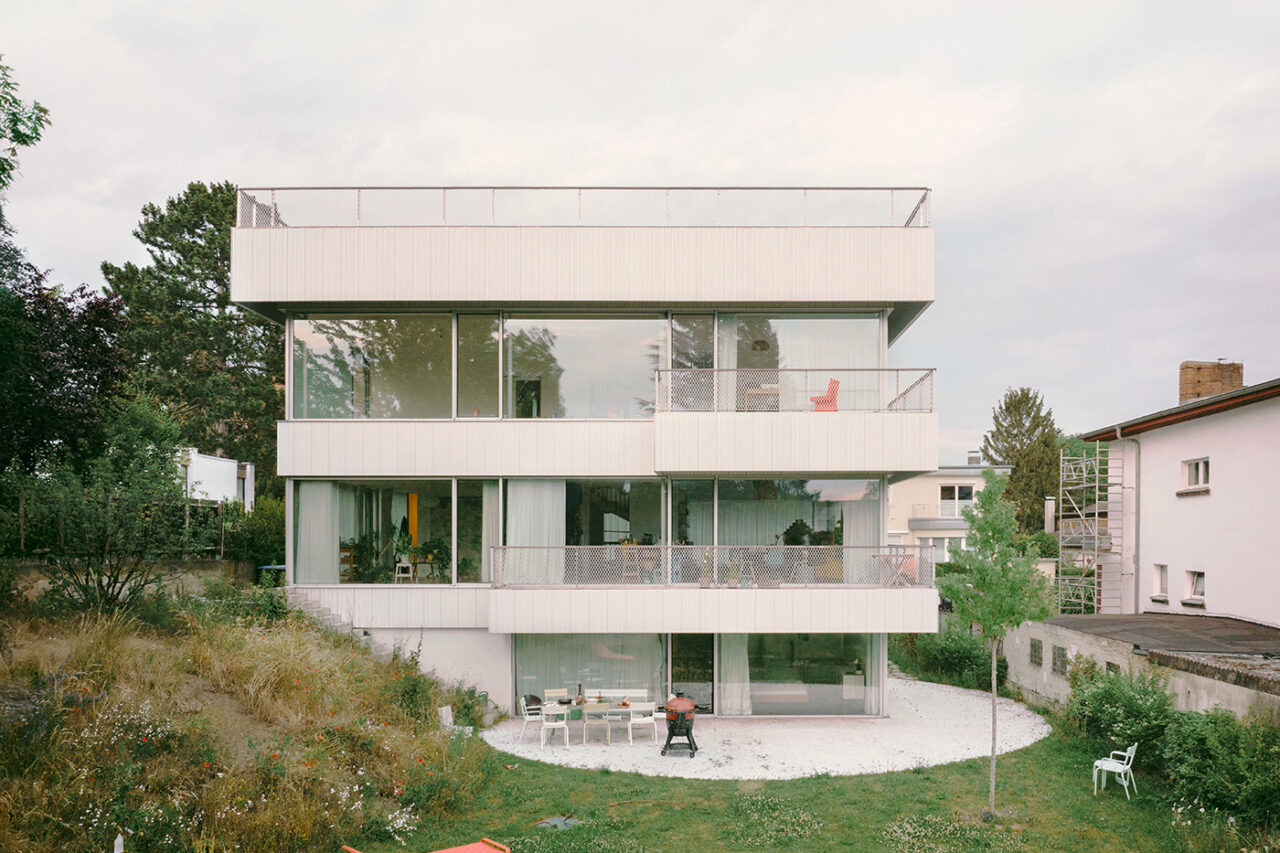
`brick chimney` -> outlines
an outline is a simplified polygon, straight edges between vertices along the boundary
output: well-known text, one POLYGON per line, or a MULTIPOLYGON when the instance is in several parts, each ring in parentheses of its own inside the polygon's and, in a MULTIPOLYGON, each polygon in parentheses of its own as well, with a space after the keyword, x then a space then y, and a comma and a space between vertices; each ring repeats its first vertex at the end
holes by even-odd
POLYGON ((1196 361, 1185 361, 1181 363, 1179 373, 1179 404, 1232 391, 1243 387, 1243 364, 1220 359, 1212 362, 1196 361))

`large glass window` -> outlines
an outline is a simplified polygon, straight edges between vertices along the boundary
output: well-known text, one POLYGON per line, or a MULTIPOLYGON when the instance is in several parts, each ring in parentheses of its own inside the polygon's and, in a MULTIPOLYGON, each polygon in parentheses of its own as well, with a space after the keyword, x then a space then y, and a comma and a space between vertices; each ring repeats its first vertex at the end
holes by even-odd
POLYGON ((721 691, 718 712, 728 715, 838 715, 879 713, 879 679, 876 665, 878 636, 865 634, 723 634, 719 641, 721 691))
POLYGON ((874 370, 881 368, 880 318, 876 315, 818 315, 720 314, 718 330, 718 369, 738 371, 736 384, 721 388, 721 407, 733 405, 740 411, 776 410, 797 411, 812 409, 811 397, 829 394, 835 381, 835 407, 841 411, 880 408, 880 377, 874 370), (853 373, 853 369, 871 369, 866 373, 853 373))
POLYGON ((500 339, 500 321, 497 315, 464 315, 458 315, 458 372, 457 413, 459 418, 476 417, 497 417, 500 383, 499 343, 500 339))
POLYGON ((458 485, 458 545, 457 580, 461 583, 488 582, 491 578, 491 547, 501 545, 501 530, 499 514, 499 485, 497 480, 459 480, 458 485))
POLYGON ((654 371, 665 362, 666 319, 659 317, 599 317, 508 317, 505 322, 505 347, 506 416, 517 418, 644 418, 653 415, 654 371))
POLYGON ((295 572, 298 583, 450 582, 451 578, 452 526, 452 486, 449 480, 422 481, 365 482, 300 481, 297 485, 295 508, 295 572))
POLYGON ((293 321, 293 418, 448 418, 452 416, 452 316, 445 313, 378 317, 300 318, 293 321))
POLYGON ((693 480, 672 480, 671 485, 672 519, 672 544, 683 545, 712 545, 714 533, 714 481, 709 479, 693 480))
POLYGON ((567 690, 569 698, 578 695, 579 689, 586 698, 594 698, 594 691, 624 689, 647 692, 648 700, 660 702, 665 699, 665 652, 662 636, 657 634, 582 634, 566 635, 518 634, 515 638, 515 665, 518 694, 545 697, 548 688, 567 690))

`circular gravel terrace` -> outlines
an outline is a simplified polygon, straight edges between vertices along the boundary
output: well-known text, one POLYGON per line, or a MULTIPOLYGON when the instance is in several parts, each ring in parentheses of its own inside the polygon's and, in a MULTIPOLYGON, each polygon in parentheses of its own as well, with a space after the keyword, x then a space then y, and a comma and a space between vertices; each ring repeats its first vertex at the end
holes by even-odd
MULTIPOLYGON (((699 751, 692 760, 684 750, 661 756, 659 750, 666 737, 665 720, 659 719, 657 744, 652 743, 648 732, 638 733, 634 744, 628 744, 625 726, 613 725, 613 744, 604 744, 602 730, 593 730, 590 743, 583 745, 580 721, 570 725, 570 746, 563 746, 563 733, 555 733, 555 743, 539 747, 540 724, 531 721, 520 743, 521 720, 514 718, 481 734, 493 747, 516 756, 569 767, 641 773, 645 775, 708 779, 793 779, 823 773, 834 775, 872 774, 929 766, 990 755, 990 696, 986 692, 890 677, 886 686, 887 717, 879 718, 698 718, 694 729, 699 751)), ((997 705, 998 750, 1002 753, 1025 747, 1049 735, 1051 727, 1037 714, 1013 701, 1001 698, 997 705)))

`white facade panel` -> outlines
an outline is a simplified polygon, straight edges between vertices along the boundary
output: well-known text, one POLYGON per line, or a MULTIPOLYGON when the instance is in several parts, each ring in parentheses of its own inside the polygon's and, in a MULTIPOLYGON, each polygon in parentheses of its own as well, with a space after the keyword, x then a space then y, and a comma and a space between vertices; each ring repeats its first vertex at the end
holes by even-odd
POLYGON ((277 423, 279 476, 288 477, 384 478, 389 477, 627 477, 654 476, 652 420, 580 421, 558 420, 472 420, 448 421, 294 421, 277 423))
POLYGON ((932 228, 572 227, 327 227, 234 229, 232 236, 232 301, 249 304, 396 303, 505 304, 540 302, 599 304, 603 302, 669 304, 931 302, 934 296, 934 238, 932 228))
POLYGON ((686 474, 743 473, 932 471, 937 465, 937 414, 924 412, 851 412, 699 412, 659 413, 654 418, 654 464, 658 472, 686 474))
POLYGON ((488 586, 404 585, 387 584, 375 585, 308 585, 295 587, 311 601, 324 607, 340 618, 362 628, 488 628, 491 590, 488 586))
POLYGON ((1137 596, 1140 611, 1200 614, 1233 617, 1280 627, 1280 571, 1275 570, 1271 537, 1258 534, 1275 528, 1275 488, 1280 479, 1280 399, 1273 399, 1139 434, 1138 499, 1125 507, 1127 513, 1138 513, 1137 596), (1199 492, 1184 489, 1183 466, 1188 460, 1209 459, 1209 487, 1199 492), (1204 572, 1203 608, 1182 604, 1188 596, 1188 572, 1204 572), (1153 601, 1155 565, 1167 566, 1168 603, 1153 601))
POLYGON ((426 672, 433 672, 446 684, 457 682, 489 692, 489 699, 502 708, 510 708, 514 705, 512 659, 512 638, 508 635, 490 633, 482 629, 378 628, 369 631, 373 640, 403 651, 407 655, 418 651, 420 668, 426 672))
POLYGON ((936 632, 938 625, 938 592, 931 588, 837 588, 754 589, 587 588, 541 589, 493 589, 490 598, 489 630, 502 633, 831 633, 936 632))

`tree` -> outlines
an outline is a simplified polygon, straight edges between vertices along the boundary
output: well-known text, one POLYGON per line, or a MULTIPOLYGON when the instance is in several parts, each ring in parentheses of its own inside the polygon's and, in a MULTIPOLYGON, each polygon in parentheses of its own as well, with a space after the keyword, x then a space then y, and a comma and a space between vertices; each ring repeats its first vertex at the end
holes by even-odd
POLYGON ((236 189, 231 183, 206 184, 192 182, 181 196, 168 199, 163 207, 147 204, 134 234, 145 246, 152 262, 147 266, 102 264, 109 292, 123 301, 130 326, 121 343, 135 365, 132 379, 176 420, 184 443, 211 454, 253 462, 259 472, 259 493, 282 495, 282 488, 275 476, 275 422, 283 417, 283 332, 279 325, 237 309, 230 301, 230 234, 236 211, 236 189))
MULTIPOLYGON (((80 609, 130 607, 160 583, 159 560, 184 556, 211 541, 211 526, 198 519, 193 523, 187 517, 188 502, 177 460, 180 430, 148 397, 138 396, 122 401, 107 424, 106 448, 81 471, 67 463, 54 467, 42 481, 44 498, 37 506, 56 523, 57 537, 49 543, 51 560, 42 570, 49 584, 44 596, 54 604, 80 609)), ((44 529, 56 527, 46 521, 44 529)))
POLYGON ((42 466, 65 463, 82 467, 105 447, 105 423, 119 385, 125 374, 124 355, 116 344, 125 326, 120 300, 79 287, 70 290, 45 286, 45 276, 6 238, 0 234, 0 398, 6 402, 0 412, 0 515, 5 521, 0 549, 26 552, 27 524, 26 505, 36 473, 42 466))
POLYGON ((983 436, 982 455, 993 464, 1009 465, 1013 468, 1008 487, 1008 497, 1015 505, 1019 530, 1025 534, 1043 528, 1044 497, 1057 494, 1059 469, 1058 447, 1062 436, 1055 424, 1052 409, 1046 409, 1039 391, 1026 387, 1008 390, 993 411, 993 429, 983 436))
POLYGON ((1050 612, 1049 581, 1036 567, 1037 554, 1032 547, 1026 555, 1020 555, 1014 543, 1016 533, 1015 506, 1003 498, 1008 479, 987 471, 984 475, 986 487, 976 495, 974 506, 965 508, 964 515, 969 524, 968 547, 953 556, 958 572, 938 579, 940 593, 952 602, 957 621, 978 628, 979 636, 990 646, 991 674, 991 752, 989 778, 989 811, 995 811, 997 665, 997 644, 1009 630, 1027 621, 1047 618, 1050 612))
POLYGON ((0 60, 0 235, 13 233, 4 216, 4 193, 13 180, 18 168, 18 149, 34 145, 41 137, 43 130, 49 123, 48 110, 38 102, 25 103, 18 97, 18 87, 11 77, 12 69, 0 60))

